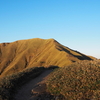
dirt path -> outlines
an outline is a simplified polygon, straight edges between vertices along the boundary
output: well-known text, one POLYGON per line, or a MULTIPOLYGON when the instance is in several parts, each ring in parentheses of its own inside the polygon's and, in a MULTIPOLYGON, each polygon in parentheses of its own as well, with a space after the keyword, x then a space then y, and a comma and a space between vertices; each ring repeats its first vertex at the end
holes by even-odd
MULTIPOLYGON (((19 91, 18 89, 18 91, 15 95, 15 99, 18 100, 36 100, 35 97, 34 99, 31 93, 32 89, 33 89, 37 86, 38 86, 39 83, 43 83, 45 79, 53 70, 49 69, 51 70, 46 70, 40 75, 34 79, 30 81, 21 87, 19 91)), ((42 90, 43 90, 43 89, 42 88, 42 90)))

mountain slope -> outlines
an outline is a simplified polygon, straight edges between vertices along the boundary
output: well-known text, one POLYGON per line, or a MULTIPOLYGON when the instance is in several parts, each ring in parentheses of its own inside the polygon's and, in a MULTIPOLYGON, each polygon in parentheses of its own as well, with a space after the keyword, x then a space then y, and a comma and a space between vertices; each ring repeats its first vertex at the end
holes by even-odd
POLYGON ((22 40, 17 41, 10 43, 1 43, 0 46, 0 72, 1 76, 3 76, 11 74, 22 70, 29 67, 39 67, 43 66, 47 67, 51 65, 56 66, 57 66, 61 67, 66 66, 74 62, 81 60, 91 60, 91 58, 79 52, 69 49, 69 48, 62 45, 55 40, 53 39, 44 39, 34 38, 36 39, 22 40))

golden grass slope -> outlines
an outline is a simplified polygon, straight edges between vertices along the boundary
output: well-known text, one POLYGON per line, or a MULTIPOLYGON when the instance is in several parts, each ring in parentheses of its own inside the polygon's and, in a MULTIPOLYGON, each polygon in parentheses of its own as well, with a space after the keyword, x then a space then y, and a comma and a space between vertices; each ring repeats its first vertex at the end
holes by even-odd
POLYGON ((0 46, 0 72, 1 76, 9 75, 10 74, 21 71, 22 70, 29 67, 38 67, 42 66, 47 67, 50 65, 58 66, 61 67, 66 66, 74 62, 81 60, 91 60, 91 58, 85 55, 73 50, 69 49, 69 48, 62 45, 55 40, 53 39, 45 39, 33 38, 35 39, 21 40, 10 43, 1 43, 0 46))

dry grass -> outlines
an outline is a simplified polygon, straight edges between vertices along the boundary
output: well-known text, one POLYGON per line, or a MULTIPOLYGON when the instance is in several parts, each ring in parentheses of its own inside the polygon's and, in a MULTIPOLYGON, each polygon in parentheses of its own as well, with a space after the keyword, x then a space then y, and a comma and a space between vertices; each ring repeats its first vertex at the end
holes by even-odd
MULTIPOLYGON (((96 60, 94 61, 86 61, 80 62, 70 65, 69 66, 56 69, 49 77, 47 84, 48 91, 52 94, 57 95, 62 95, 64 98, 61 100, 65 99, 63 100, 100 100, 100 61, 96 60)), ((57 99, 60 100, 62 99, 57 99)))
POLYGON ((35 38, 37 39, 22 40, 10 43, 4 43, 0 44, 0 74, 3 76, 9 75, 22 70, 26 68, 27 67, 33 67, 37 66, 38 67, 43 66, 47 66, 52 65, 61 67, 69 65, 74 62, 77 61, 82 60, 89 59, 88 57, 78 52, 72 50, 62 45, 53 39, 43 39, 35 38))

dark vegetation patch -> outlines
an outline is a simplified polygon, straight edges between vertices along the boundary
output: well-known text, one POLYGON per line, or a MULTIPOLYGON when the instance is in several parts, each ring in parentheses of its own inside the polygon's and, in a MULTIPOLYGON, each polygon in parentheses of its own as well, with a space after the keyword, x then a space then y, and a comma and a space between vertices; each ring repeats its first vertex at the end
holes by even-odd
POLYGON ((30 68, 23 70, 25 71, 20 72, 7 76, 4 77, 0 79, 0 100, 11 100, 14 98, 12 98, 14 94, 15 92, 16 94, 16 90, 28 81, 36 77, 41 74, 44 70, 44 68, 42 67, 33 67, 35 68, 30 68))
POLYGON ((48 79, 46 84, 47 88, 47 91, 55 96, 59 97, 56 99, 59 100, 100 100, 100 60, 98 63, 98 60, 94 60, 96 61, 88 61, 78 62, 73 64, 66 67, 59 68, 57 69, 52 73, 50 75, 48 79))

